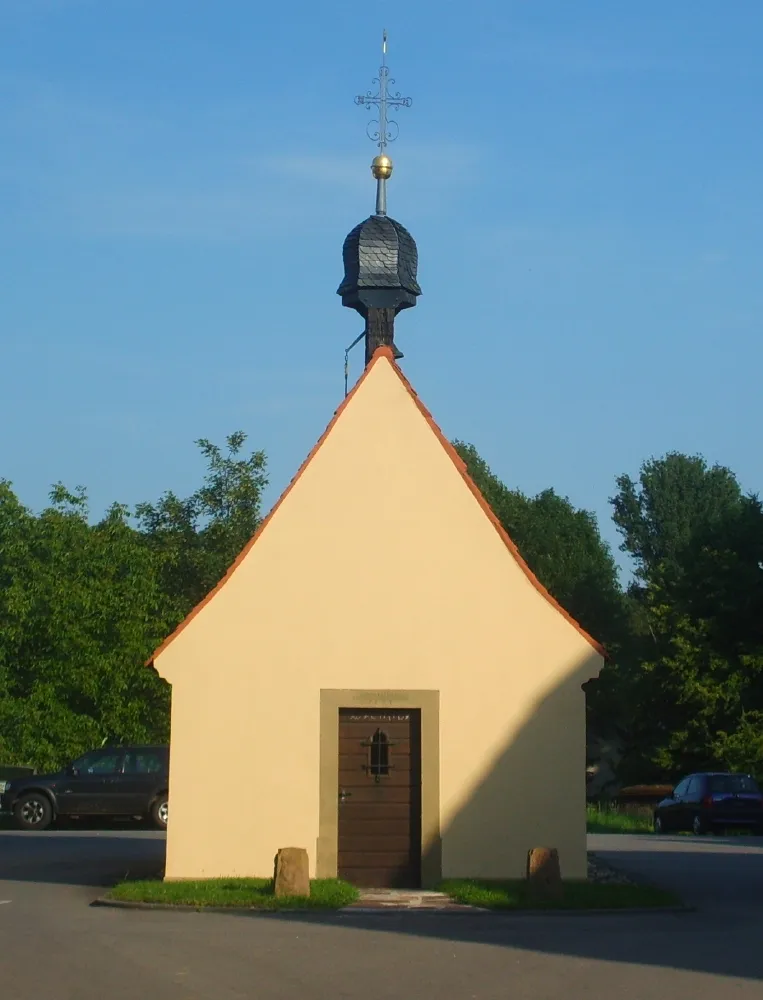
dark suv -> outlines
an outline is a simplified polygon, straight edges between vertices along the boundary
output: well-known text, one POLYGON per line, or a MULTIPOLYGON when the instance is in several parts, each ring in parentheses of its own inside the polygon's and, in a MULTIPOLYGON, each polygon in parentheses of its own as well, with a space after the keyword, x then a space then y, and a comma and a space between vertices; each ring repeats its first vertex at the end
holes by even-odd
POLYGON ((754 779, 750 775, 721 772, 704 772, 687 776, 674 789, 671 795, 659 803, 654 812, 654 829, 656 833, 692 830, 697 836, 712 830, 722 830, 726 828, 747 828, 758 834, 763 834, 763 794, 754 779))
POLYGON ((45 830, 59 817, 130 817, 148 819, 159 829, 166 829, 168 816, 168 774, 169 752, 167 746, 132 746, 128 747, 105 747, 83 755, 57 774, 17 777, 3 783, 5 787, 0 799, 0 809, 11 813, 16 827, 23 830, 45 830))

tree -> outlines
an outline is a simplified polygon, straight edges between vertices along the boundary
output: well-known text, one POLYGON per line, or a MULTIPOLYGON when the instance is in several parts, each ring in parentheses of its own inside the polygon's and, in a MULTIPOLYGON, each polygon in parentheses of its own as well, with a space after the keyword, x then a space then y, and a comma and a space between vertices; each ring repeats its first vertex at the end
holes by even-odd
POLYGON ((260 521, 262 494, 268 482, 266 457, 264 451, 255 451, 245 457, 241 453, 247 436, 239 430, 226 438, 227 453, 204 438, 196 442, 207 462, 207 468, 202 485, 189 498, 181 499, 171 492, 165 493, 156 504, 142 503, 136 507, 136 516, 140 530, 161 558, 164 588, 176 603, 178 621, 217 584, 255 531, 260 521))
POLYGON ((640 471, 638 485, 626 474, 617 478, 618 493, 610 501, 614 509, 613 518, 623 538, 621 548, 634 559, 636 579, 641 583, 650 581, 656 572, 675 576, 679 573, 682 561, 698 531, 710 529, 721 522, 740 502, 741 490, 734 475, 728 468, 718 465, 710 467, 702 457, 671 452, 659 459, 651 459, 643 464, 640 471))
POLYGON ((0 755, 4 760, 49 768, 105 740, 126 741, 167 738, 168 691, 165 683, 142 665, 154 645, 160 641, 172 618, 160 586, 155 557, 126 519, 126 510, 116 504, 98 525, 88 525, 87 499, 82 489, 71 493, 59 484, 51 492, 51 504, 38 518, 22 507, 6 482, 0 496, 0 673, 3 697, 0 706, 0 755))
POLYGON ((763 781, 763 711, 742 712, 735 728, 730 732, 723 730, 718 731, 712 746, 715 759, 720 762, 725 769, 753 774, 759 781, 763 781))
POLYGON ((227 438, 227 454, 206 440, 197 442, 208 465, 201 487, 185 500, 167 492, 157 504, 140 504, 136 528, 125 505, 114 504, 100 522, 91 525, 85 489, 67 490, 61 483, 52 488, 50 505, 37 517, 20 503, 9 483, 0 481, 0 760, 50 769, 105 741, 125 742, 166 741, 169 728, 169 688, 145 663, 153 650, 221 577, 259 523, 262 491, 266 483, 264 452, 241 455, 246 436, 239 432, 227 438))
POLYGON ((760 744, 754 729, 763 712, 763 516, 758 498, 743 496, 734 475, 724 466, 709 467, 702 458, 673 453, 642 465, 638 488, 628 476, 618 478, 619 493, 613 500, 615 521, 624 538, 622 548, 634 558, 637 577, 628 594, 632 637, 621 671, 622 689, 634 707, 629 720, 629 750, 622 767, 624 779, 672 778, 695 768, 738 766, 746 759, 746 769, 760 766, 760 744))
POLYGON ((680 581, 675 588, 675 598, 692 616, 710 622, 713 642, 729 654, 751 653, 763 647, 763 508, 757 496, 745 496, 721 519, 698 530, 686 552, 680 581))

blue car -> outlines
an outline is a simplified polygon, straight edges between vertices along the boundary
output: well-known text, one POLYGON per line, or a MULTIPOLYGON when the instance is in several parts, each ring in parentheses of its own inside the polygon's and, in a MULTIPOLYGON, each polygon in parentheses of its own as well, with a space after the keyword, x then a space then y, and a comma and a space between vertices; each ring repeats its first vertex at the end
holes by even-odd
POLYGON ((750 829, 755 835, 763 835, 763 795, 756 781, 750 775, 724 772, 703 772, 687 776, 675 787, 671 795, 660 802, 654 810, 654 833, 692 831, 695 835, 735 828, 750 829))

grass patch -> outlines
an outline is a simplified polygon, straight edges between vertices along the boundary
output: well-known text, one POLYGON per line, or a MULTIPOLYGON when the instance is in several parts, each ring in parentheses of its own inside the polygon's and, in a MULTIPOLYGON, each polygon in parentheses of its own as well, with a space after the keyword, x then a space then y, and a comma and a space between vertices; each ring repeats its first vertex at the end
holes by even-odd
POLYGON ((138 881, 126 881, 119 884, 107 894, 107 898, 114 900, 200 907, 234 907, 266 910, 311 909, 335 910, 354 902, 358 897, 357 888, 337 879, 311 879, 311 895, 307 897, 275 897, 273 893, 273 880, 262 878, 226 878, 222 879, 194 880, 166 882, 159 879, 138 881))
POLYGON ((539 901, 532 899, 525 880, 501 881, 475 880, 446 880, 438 887, 456 902, 492 910, 547 909, 575 910, 596 909, 620 909, 644 907, 663 907, 680 905, 680 899, 672 893, 655 887, 611 884, 582 881, 565 881, 562 900, 556 901, 539 901))
POLYGON ((646 810, 637 813, 624 811, 616 808, 587 804, 587 832, 592 833, 617 833, 628 834, 653 832, 653 824, 651 812, 646 810))

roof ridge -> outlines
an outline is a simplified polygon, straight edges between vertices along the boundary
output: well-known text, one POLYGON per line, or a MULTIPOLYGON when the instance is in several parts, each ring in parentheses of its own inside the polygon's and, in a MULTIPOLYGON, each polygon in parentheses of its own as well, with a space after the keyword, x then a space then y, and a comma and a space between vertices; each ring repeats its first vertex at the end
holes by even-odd
POLYGON ((603 657, 608 658, 607 652, 603 645, 591 636, 553 596, 537 577, 522 556, 516 544, 501 523, 497 516, 468 472, 467 464, 444 434, 412 386, 395 361, 391 349, 382 347, 377 350, 375 357, 384 351, 397 375, 411 396, 417 407, 443 446, 485 514, 489 519, 513 557, 534 587, 590 644, 603 657))
POLYGON ((395 369, 394 356, 391 347, 382 346, 378 349, 354 386, 336 409, 330 422, 273 506, 220 580, 193 608, 157 648, 146 662, 145 666, 151 666, 153 662, 168 646, 224 585, 249 552, 306 469, 330 433, 337 421, 365 380, 376 363, 383 357, 387 357, 395 369))
POLYGON ((600 655, 607 657, 606 650, 556 600, 538 579, 521 555, 518 548, 501 524, 494 512, 467 471, 467 465, 444 434, 396 362, 392 348, 386 345, 377 348, 367 366, 355 385, 336 410, 330 422, 278 499, 221 579, 195 606, 157 648, 146 662, 146 666, 152 666, 156 657, 160 655, 225 584, 250 551, 334 428, 336 423, 376 364, 383 359, 387 360, 422 415, 440 442, 485 514, 489 519, 513 557, 534 587, 590 644, 600 655))

